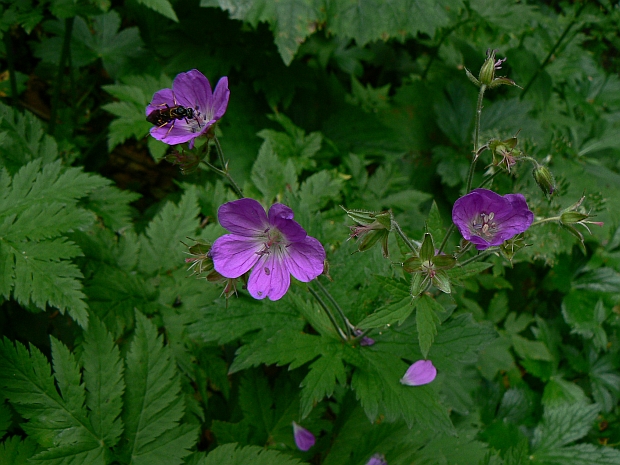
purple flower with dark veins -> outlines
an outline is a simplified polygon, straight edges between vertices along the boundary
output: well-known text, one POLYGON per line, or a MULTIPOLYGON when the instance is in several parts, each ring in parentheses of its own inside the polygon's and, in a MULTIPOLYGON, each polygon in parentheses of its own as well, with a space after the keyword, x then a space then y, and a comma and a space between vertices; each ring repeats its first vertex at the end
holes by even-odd
POLYGON ((311 432, 297 424, 296 422, 292 422, 295 443, 299 450, 303 451, 307 451, 314 446, 315 442, 315 436, 311 432))
POLYGON ((252 297, 259 300, 268 297, 273 301, 280 299, 287 291, 290 285, 290 275, 303 282, 310 282, 323 272, 325 256, 324 248, 318 240, 307 235, 306 231, 293 219, 294 213, 289 207, 278 203, 272 205, 267 215, 259 202, 248 197, 221 205, 218 211, 218 219, 221 225, 233 234, 223 235, 215 241, 210 251, 215 270, 226 278, 236 278, 251 270, 247 288, 252 297))
POLYGON ((187 72, 178 74, 173 81, 172 89, 167 88, 156 92, 146 109, 147 120, 155 125, 149 132, 153 137, 169 145, 181 144, 189 141, 190 150, 193 146, 196 138, 206 133, 226 112, 230 94, 227 77, 220 78, 213 93, 207 78, 199 71, 195 69, 187 72))
POLYGON ((492 246, 499 246, 505 241, 527 230, 532 223, 534 215, 528 208, 525 198, 522 194, 509 194, 502 196, 492 191, 485 189, 474 189, 473 191, 457 200, 453 206, 452 217, 453 221, 464 238, 474 244, 478 250, 484 250, 492 246))
POLYGON ((419 360, 410 366, 403 377, 400 381, 402 384, 410 386, 418 386, 427 384, 433 381, 437 375, 437 371, 436 369, 430 360, 419 360))

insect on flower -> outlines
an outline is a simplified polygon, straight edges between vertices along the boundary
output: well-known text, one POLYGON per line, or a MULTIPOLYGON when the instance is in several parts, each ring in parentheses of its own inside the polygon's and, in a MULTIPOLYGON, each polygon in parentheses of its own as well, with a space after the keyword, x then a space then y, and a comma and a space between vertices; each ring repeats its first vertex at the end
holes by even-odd
POLYGON ((171 123, 169 128, 167 134, 173 129, 176 120, 185 120, 185 122, 189 124, 188 118, 197 120, 199 125, 201 124, 196 117, 195 109, 177 104, 176 98, 173 93, 174 106, 169 106, 166 102, 158 105, 165 108, 154 110, 147 115, 146 120, 152 124, 159 127, 163 127, 170 123, 171 123))

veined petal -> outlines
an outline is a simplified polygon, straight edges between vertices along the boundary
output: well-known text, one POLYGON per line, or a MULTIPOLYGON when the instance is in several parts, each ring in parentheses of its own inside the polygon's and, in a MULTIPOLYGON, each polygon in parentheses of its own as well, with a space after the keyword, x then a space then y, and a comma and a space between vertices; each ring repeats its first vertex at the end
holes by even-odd
POLYGON ((165 125, 160 127, 156 126, 150 129, 150 134, 156 139, 170 145, 180 144, 194 139, 201 133, 193 132, 193 128, 183 120, 176 120, 165 125))
POLYGON ((430 360, 420 360, 411 365, 401 380, 401 383, 410 386, 417 386, 427 384, 433 381, 437 375, 437 371, 436 369, 430 360))
POLYGON ((282 258, 277 256, 277 253, 272 252, 262 256, 252 270, 248 283, 247 288, 252 297, 256 299, 263 299, 266 297, 273 301, 280 300, 286 293, 290 285, 290 275, 288 270, 282 262, 282 258))
POLYGON ((292 242, 285 250, 286 255, 284 258, 284 262, 289 272, 298 280, 304 282, 308 282, 320 275, 323 271, 326 254, 324 248, 318 240, 307 235, 303 242, 292 242))
POLYGON ((150 115, 153 111, 160 110, 165 110, 167 104, 170 108, 175 105, 175 101, 174 94, 172 89, 167 88, 156 92, 153 96, 151 102, 147 105, 146 110, 146 116, 150 115))
POLYGON ((253 199, 247 198, 237 200, 223 204, 218 210, 218 219, 222 227, 235 234, 248 237, 257 237, 264 236, 265 232, 269 227, 267 216, 263 208, 259 202, 253 199))
POLYGON ((302 241, 307 235, 306 231, 295 221, 293 220, 294 214, 290 208, 282 204, 277 203, 272 205, 268 212, 269 223, 277 228, 289 242, 293 242, 302 241))
POLYGON ((212 105, 213 113, 211 117, 214 121, 219 119, 223 116, 226 111, 228 104, 230 95, 230 91, 228 87, 228 77, 222 77, 218 82, 215 89, 212 100, 212 105))
POLYGON ((210 107, 212 99, 211 87, 209 81, 200 71, 194 69, 187 72, 178 74, 173 81, 173 88, 178 104, 192 108, 203 113, 210 107))
POLYGON ((264 244, 246 237, 229 234, 220 237, 214 243, 210 251, 215 270, 223 276, 227 278, 236 278, 247 272, 258 262, 261 257, 258 253, 264 248, 264 244))

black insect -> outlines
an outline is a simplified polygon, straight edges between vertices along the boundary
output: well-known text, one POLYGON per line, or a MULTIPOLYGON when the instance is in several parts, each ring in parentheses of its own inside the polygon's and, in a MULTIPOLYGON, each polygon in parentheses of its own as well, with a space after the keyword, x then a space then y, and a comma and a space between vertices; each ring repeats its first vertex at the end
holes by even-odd
POLYGON ((162 104, 165 108, 155 110, 150 113, 146 118, 147 121, 157 126, 161 127, 171 122, 174 124, 174 121, 184 119, 188 122, 187 120, 195 117, 194 109, 185 107, 180 105, 176 105, 171 107, 166 104, 162 104))

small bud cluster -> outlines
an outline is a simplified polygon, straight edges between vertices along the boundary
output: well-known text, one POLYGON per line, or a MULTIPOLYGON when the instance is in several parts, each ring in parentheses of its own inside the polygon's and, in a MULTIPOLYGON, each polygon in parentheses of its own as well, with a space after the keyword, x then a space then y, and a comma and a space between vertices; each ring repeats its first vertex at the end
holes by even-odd
POLYGON ((495 61, 495 55, 498 50, 488 49, 487 52, 487 57, 480 70, 478 78, 476 78, 466 67, 465 70, 468 78, 478 87, 484 86, 490 89, 503 85, 507 85, 519 87, 513 80, 505 77, 495 77, 495 71, 501 69, 501 65, 506 61, 506 58, 495 61))

